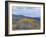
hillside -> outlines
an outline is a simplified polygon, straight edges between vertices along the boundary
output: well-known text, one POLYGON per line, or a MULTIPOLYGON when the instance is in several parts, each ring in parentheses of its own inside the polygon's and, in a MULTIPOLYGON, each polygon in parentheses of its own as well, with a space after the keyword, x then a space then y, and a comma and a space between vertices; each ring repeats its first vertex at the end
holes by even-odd
POLYGON ((12 21, 13 26, 13 30, 14 30, 17 29, 15 30, 21 29, 25 29, 23 30, 28 29, 39 29, 40 27, 40 18, 39 17, 35 18, 37 17, 33 18, 35 17, 29 17, 21 15, 12 15, 12 19, 13 23, 12 21))

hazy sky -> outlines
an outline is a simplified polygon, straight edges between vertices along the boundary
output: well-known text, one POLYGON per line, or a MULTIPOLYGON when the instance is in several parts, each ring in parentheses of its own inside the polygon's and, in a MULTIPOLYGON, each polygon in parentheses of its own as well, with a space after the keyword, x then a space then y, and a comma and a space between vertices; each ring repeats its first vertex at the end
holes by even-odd
POLYGON ((40 7, 15 7, 17 6, 13 7, 13 14, 18 15, 22 15, 30 17, 40 17, 40 7))

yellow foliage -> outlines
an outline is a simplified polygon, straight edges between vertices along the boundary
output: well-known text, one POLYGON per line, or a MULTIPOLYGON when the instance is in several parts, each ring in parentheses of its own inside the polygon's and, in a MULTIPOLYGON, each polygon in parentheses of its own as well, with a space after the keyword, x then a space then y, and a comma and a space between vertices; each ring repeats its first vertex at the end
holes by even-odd
POLYGON ((23 23, 31 23, 33 27, 34 25, 35 27, 35 23, 36 24, 34 19, 30 18, 31 19, 27 18, 25 18, 21 20, 23 23))
POLYGON ((28 23, 26 22, 30 23, 34 21, 33 19, 29 19, 25 18, 24 20, 23 18, 23 22, 28 23))

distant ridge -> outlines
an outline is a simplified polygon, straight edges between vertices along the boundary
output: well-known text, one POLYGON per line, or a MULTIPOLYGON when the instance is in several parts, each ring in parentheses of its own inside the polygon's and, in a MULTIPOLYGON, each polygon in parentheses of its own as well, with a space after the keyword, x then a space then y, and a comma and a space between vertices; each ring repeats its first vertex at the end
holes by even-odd
POLYGON ((30 17, 22 15, 16 15, 12 14, 13 17, 17 17, 24 18, 30 18, 38 20, 40 20, 40 17, 30 17))

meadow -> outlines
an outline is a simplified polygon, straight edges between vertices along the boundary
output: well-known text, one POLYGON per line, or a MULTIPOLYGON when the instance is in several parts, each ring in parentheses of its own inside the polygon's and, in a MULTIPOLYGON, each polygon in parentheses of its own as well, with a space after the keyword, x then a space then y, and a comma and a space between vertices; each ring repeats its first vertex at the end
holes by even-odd
POLYGON ((15 30, 30 30, 34 29, 32 30, 36 29, 40 29, 40 17, 35 18, 37 17, 28 17, 21 15, 14 15, 13 13, 12 18, 12 29, 15 30))

